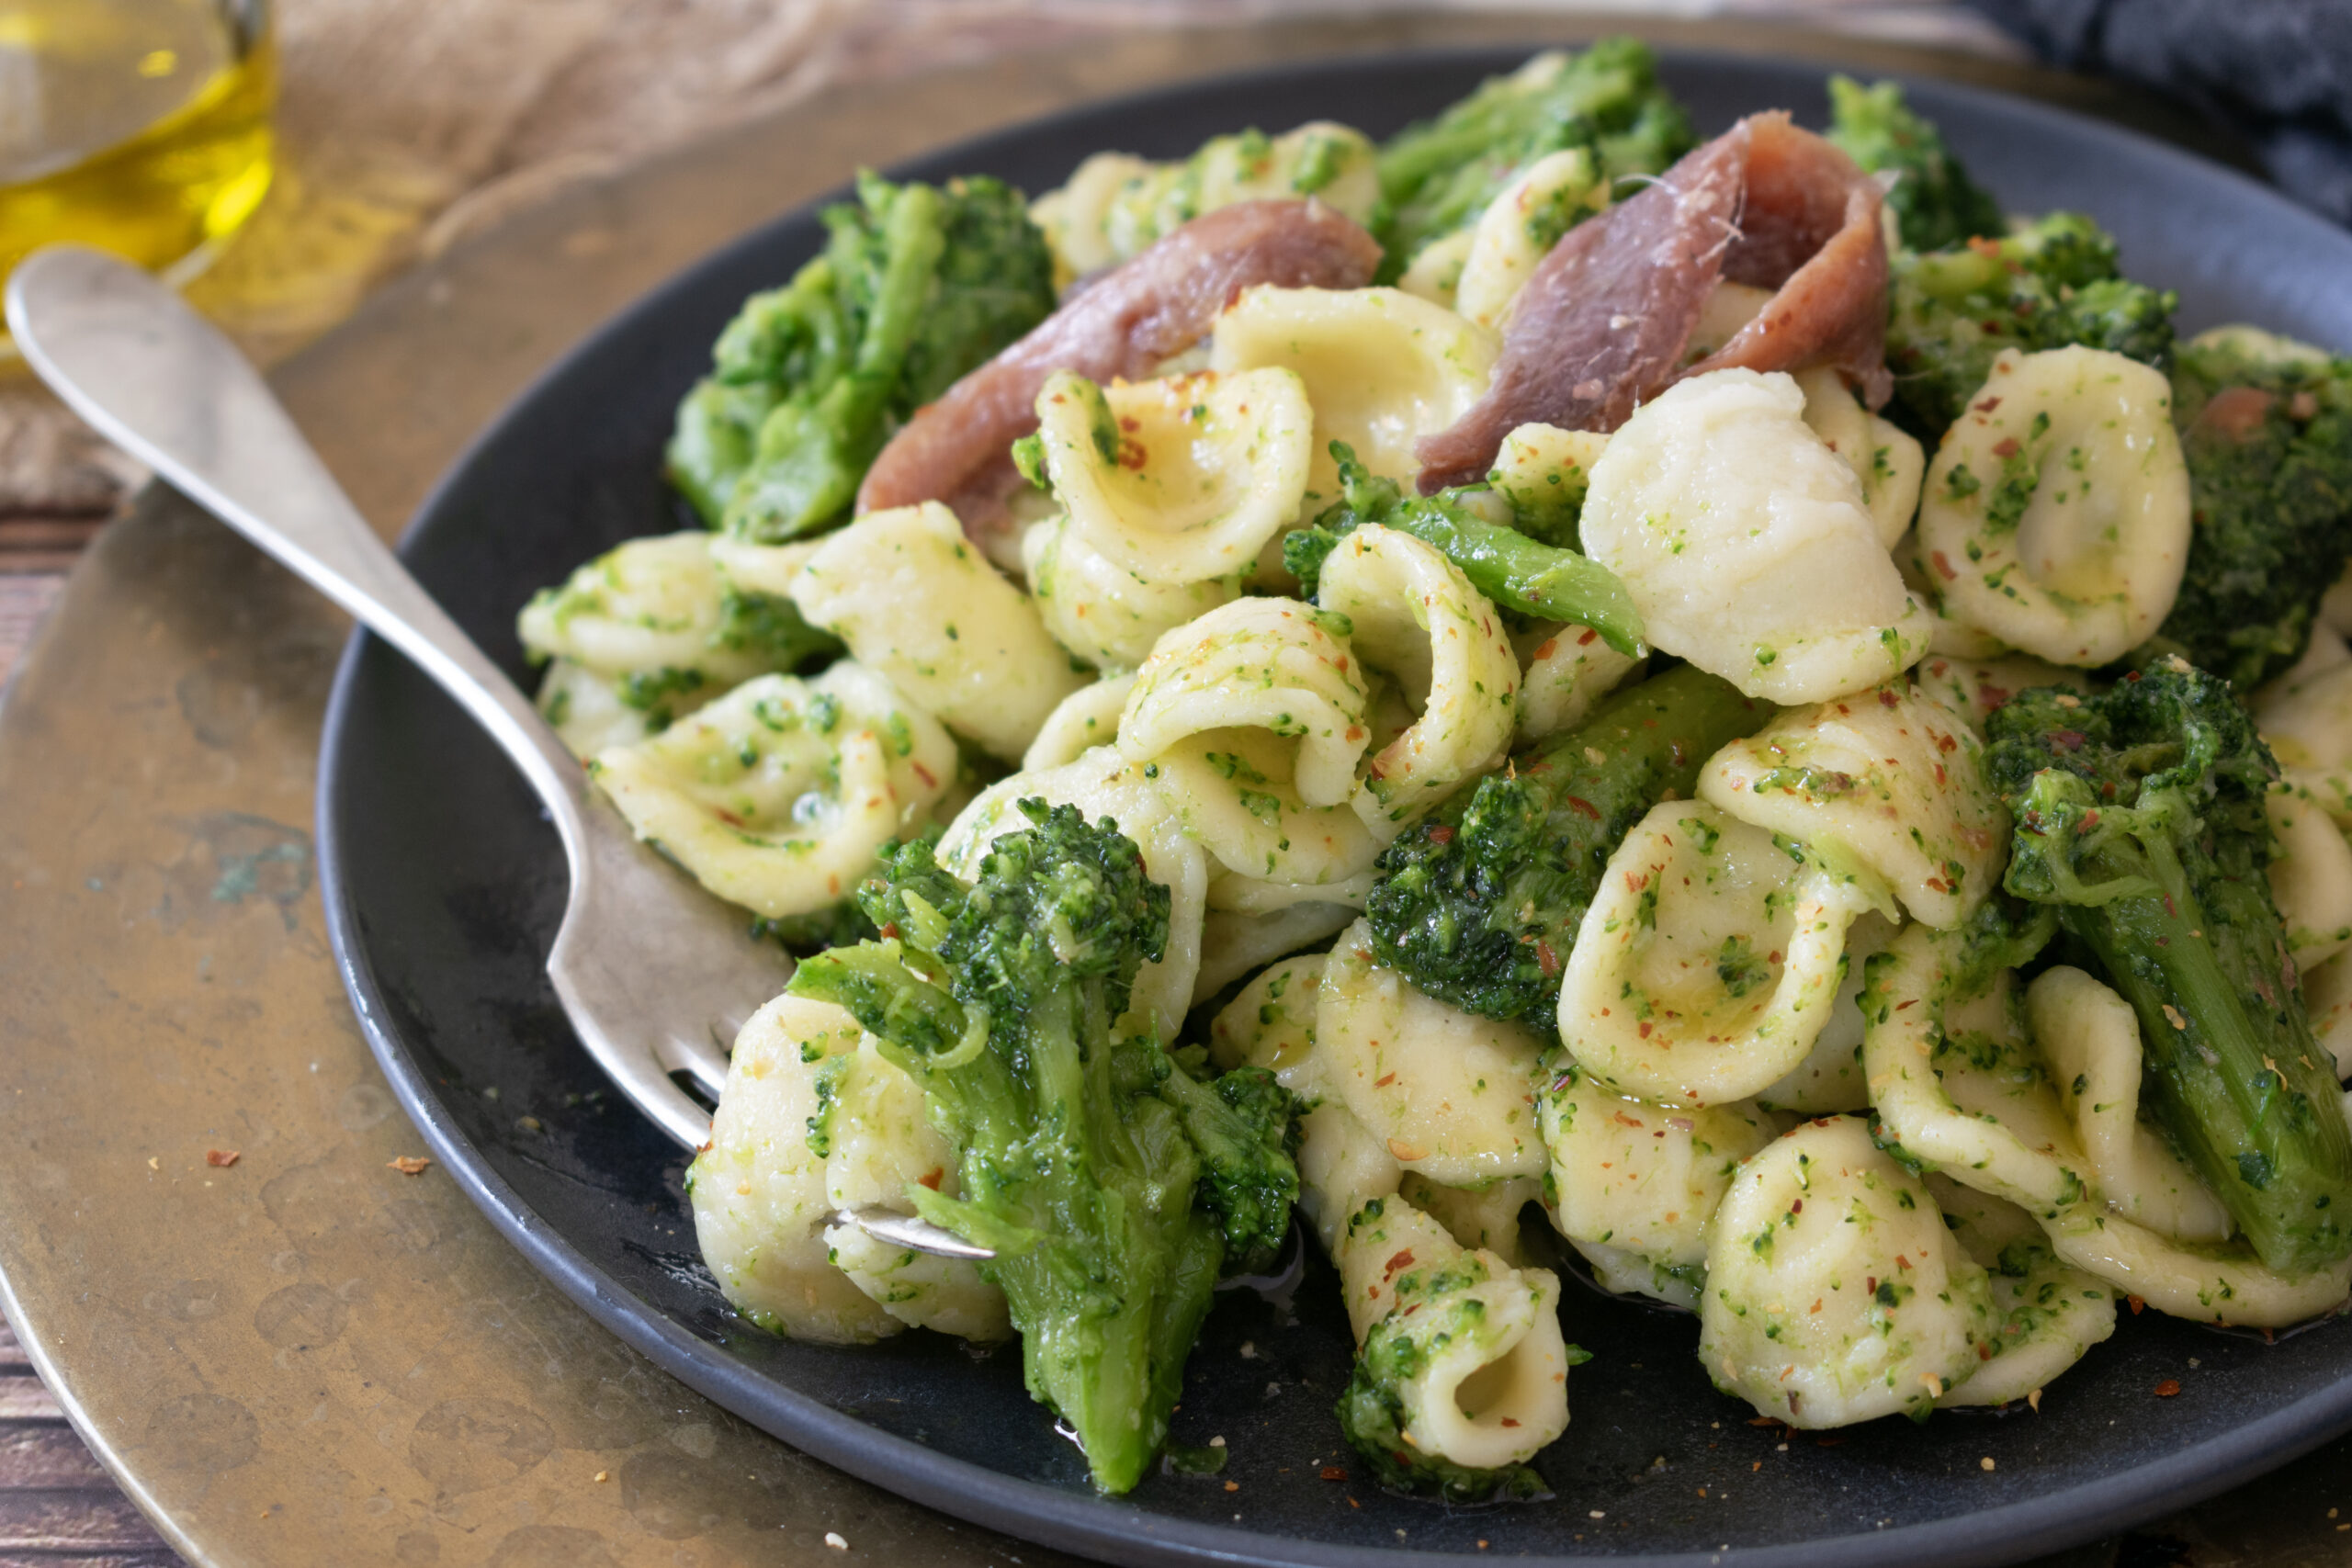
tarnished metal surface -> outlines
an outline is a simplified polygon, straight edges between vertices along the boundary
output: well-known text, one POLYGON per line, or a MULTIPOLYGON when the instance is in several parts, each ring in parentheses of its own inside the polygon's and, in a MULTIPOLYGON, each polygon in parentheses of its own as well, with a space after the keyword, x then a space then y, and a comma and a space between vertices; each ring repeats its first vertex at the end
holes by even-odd
MULTIPOLYGON (((829 1562, 828 1531, 847 1542, 845 1560, 952 1567, 1069 1561, 968 1529, 824 1469, 692 1395, 594 1325, 513 1254, 436 1168, 407 1176, 390 1164, 420 1147, 368 1058, 331 962, 315 898, 309 824, 321 704, 345 625, 306 589, 170 495, 152 493, 96 543, 0 711, 0 1256, 7 1311, 80 1426, 142 1505, 192 1560, 219 1564, 490 1564, 499 1568, 829 1562)), ((465 441, 528 376, 596 320, 698 253, 871 164, 1069 102, 1158 80, 1313 52, 1587 33, 1566 20, 1428 19, 1165 36, 831 96, 521 219, 408 280, 277 379, 300 421, 370 519, 389 534, 465 441)), ((2346 1471, 2336 1450, 2257 1498, 2223 1499, 2185 1527, 2241 1561, 2332 1561, 2341 1540, 2312 1500, 2346 1471)), ((1935 69, 1895 50, 1784 37, 1781 45, 1871 64, 1935 69)), ((1754 50, 1776 41, 1758 28, 1661 29, 1662 36, 1754 50)))

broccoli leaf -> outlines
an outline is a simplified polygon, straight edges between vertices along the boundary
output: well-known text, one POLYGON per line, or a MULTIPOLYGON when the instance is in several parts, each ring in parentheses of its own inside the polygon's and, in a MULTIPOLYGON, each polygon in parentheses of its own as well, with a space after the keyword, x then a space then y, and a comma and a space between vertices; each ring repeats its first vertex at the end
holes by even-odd
POLYGON ((2352 362, 2253 333, 2225 332, 2194 339, 2180 350, 2173 376, 2175 414, 2190 478, 2194 525, 2180 593, 2158 634, 2156 648, 2173 649, 2229 680, 2243 694, 2291 666, 2306 649, 2323 596, 2352 558, 2352 362))
POLYGON ((1840 73, 1828 78, 1833 117, 1828 138, 1867 172, 1893 172, 1898 176, 1887 197, 1887 205, 1895 216, 1901 244, 1911 251, 1928 252, 1952 248, 1976 237, 1997 237, 2005 231, 2006 220, 1995 198, 1975 184, 1946 144, 1938 128, 1908 108, 1898 84, 1883 80, 1867 88, 1840 73))
POLYGON ((1497 195, 1527 166, 1554 152, 1589 148, 1600 172, 1611 178, 1662 172, 1694 144, 1687 115, 1657 81, 1655 58, 1646 45, 1634 38, 1605 38, 1580 53, 1539 55, 1518 72, 1491 79, 1433 119, 1411 126, 1383 146, 1378 167, 1384 210, 1373 228, 1388 253, 1382 280, 1392 280, 1426 244, 1476 221, 1497 195))
POLYGON ((1895 377, 1894 417, 1932 448, 1984 384, 1998 354, 2011 347, 2032 352, 2076 344, 2119 353, 2163 369, 2170 365, 2177 294, 2151 289, 2120 277, 2114 241, 2086 216, 2060 213, 2046 216, 1999 240, 1971 240, 1964 248, 1929 253, 1898 252, 1892 258, 1887 361, 1895 377))
POLYGON ((1050 255, 1018 192, 988 177, 898 186, 864 173, 856 201, 827 208, 828 249, 781 288, 753 296, 720 335, 711 373, 682 402, 667 457, 673 480, 708 524, 747 538, 774 543, 818 531, 845 513, 867 467, 898 423, 1042 321, 1054 306, 1050 255))

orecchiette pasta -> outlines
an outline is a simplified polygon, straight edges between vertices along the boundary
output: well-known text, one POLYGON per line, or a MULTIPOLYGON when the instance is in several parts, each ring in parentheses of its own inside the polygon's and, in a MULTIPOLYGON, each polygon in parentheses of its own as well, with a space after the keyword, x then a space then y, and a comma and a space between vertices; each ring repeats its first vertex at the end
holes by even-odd
POLYGON ((1331 937, 1357 919, 1357 908, 1351 904, 1300 900, 1269 911, 1251 913, 1211 908, 1203 923, 1200 968, 1194 983, 1193 1003, 1196 1006, 1211 998, 1234 981, 1280 957, 1331 937))
POLYGON ((2352 1077, 2352 953, 2342 953, 2301 976, 2306 1009, 2316 1041, 2331 1054, 2339 1079, 2352 1077))
POLYGON ((687 1179, 700 1247, 729 1301, 757 1324, 791 1337, 834 1343, 870 1341, 899 1332, 902 1325, 829 1262, 823 1232, 831 1213, 824 1156, 808 1145, 808 1124, 820 1109, 818 1080, 855 1060, 862 1032, 845 1010, 786 994, 767 1003, 746 1023, 736 1040, 709 1145, 693 1162, 687 1179))
POLYGON ((562 586, 536 594, 518 617, 519 638, 535 658, 561 658, 608 678, 665 670, 701 672, 715 690, 737 683, 768 669, 760 660, 713 645, 723 615, 724 581, 713 558, 710 534, 693 532, 630 540, 577 570, 562 586))
POLYGON ((2046 1072, 2031 1052, 2012 970, 1997 970, 1974 995, 1960 992, 1965 938, 1915 924, 1871 963, 1863 998, 1865 1062, 1872 1104, 1885 1130, 1911 1156, 1962 1183, 2024 1207, 2039 1220, 2086 1199, 2092 1173, 2046 1072))
POLYGON ((2278 851, 2268 868, 2267 878, 2297 965, 2301 969, 2321 964, 2352 942, 2352 845, 2309 791, 2282 784, 2274 787, 2265 802, 2278 851))
POLYGON ((1551 1160, 1544 1185, 1555 1226, 1579 1248, 1609 1248, 1611 1277, 1639 1280, 1632 1289, 1688 1308, 1698 1307, 1707 1250, 1706 1226, 1741 1161, 1763 1148, 1783 1130, 1783 1122, 1747 1102, 1689 1110, 1669 1110, 1623 1098, 1572 1066, 1549 1084, 1541 1095, 1541 1125, 1551 1160))
POLYGON ((937 502, 866 515, 822 540, 792 580, 792 598, 810 622, 839 634, 857 660, 880 672, 929 711, 997 756, 1018 759, 1057 704, 1084 684, 1084 677, 1052 639, 1030 600, 998 574, 967 541, 954 513, 937 502))
POLYGON ((1498 615, 1453 564, 1430 546, 1400 532, 1368 524, 1344 536, 1322 566, 1317 604, 1348 618, 1357 656, 1396 677, 1420 702, 1413 723, 1374 754, 1355 807, 1375 837, 1389 840, 1465 780, 1500 762, 1512 732, 1520 669, 1498 615))
POLYGON ((1864 1023, 1859 1002, 1869 958, 1892 944, 1897 927, 1874 910, 1858 915, 1847 933, 1844 951, 1847 967, 1828 1018, 1804 1061, 1791 1073, 1758 1092, 1756 1101, 1761 1108, 1814 1116, 1867 1110, 1871 1101, 1861 1054, 1864 1023))
POLYGON ((1745 1162, 1711 1222, 1702 1320, 1701 1360, 1719 1389, 1747 1400, 1760 1413, 1805 1428, 1845 1425, 1898 1412, 1919 1416, 1978 1370, 1981 1347, 2001 1327, 1986 1275, 1959 1247, 1925 1185, 1874 1145, 1868 1124, 1857 1117, 1839 1117, 1804 1124, 1745 1162))
POLYGON ((594 762, 596 780, 641 840, 661 846, 717 896, 772 919, 814 912, 836 903, 855 886, 883 843, 921 823, 957 774, 956 742, 940 725, 874 671, 845 659, 811 680, 772 674, 747 682, 650 740, 605 751, 594 762))
POLYGON ((1881 541, 1855 471, 1804 423, 1804 393, 1786 376, 1725 368, 1680 382, 1643 407, 1613 435, 1594 467, 1579 525, 1586 552, 1617 573, 1641 613, 1650 642, 1731 682, 1747 694, 1790 704, 1817 701, 1875 683, 1905 670, 1924 653, 1928 627, 1881 541))
POLYGON ((1216 579, 1187 583, 1148 582, 1113 562, 1086 541, 1063 513, 1030 526, 1022 536, 1022 567, 1042 620, 1055 639, 1080 658, 1104 670, 1130 669, 1141 663, 1160 636, 1235 598, 1241 592, 1238 579, 1216 579))
POLYGON ((1295 601, 1249 597, 1211 612, 1162 638, 1139 672, 1118 727, 1118 750, 1140 765, 1183 826, 1227 871, 1263 881, 1301 886, 1344 883, 1369 871, 1381 845, 1354 809, 1356 764, 1372 738, 1365 719, 1369 694, 1342 619, 1295 601))
POLYGON ((1926 478, 1917 544, 1944 615, 1991 633, 2010 646, 2066 665, 2097 666, 2119 659, 2152 635, 2173 606, 2186 562, 2191 518, 2187 470, 2170 416, 2170 387, 2163 373, 2120 355, 2077 346, 2029 355, 2007 350, 1969 409, 1947 433, 1926 478))
MULTIPOLYGON (((955 1149, 928 1122, 924 1092, 908 1074, 883 1057, 873 1039, 867 1036, 843 1063, 809 1122, 810 1136, 824 1143, 826 1202, 834 1212, 868 1206, 912 1213, 906 1193, 918 1184, 953 1198, 960 1190, 955 1149)), ((1006 1302, 999 1289, 981 1280, 972 1261, 912 1253, 844 1222, 829 1226, 823 1235, 830 1259, 859 1289, 900 1322, 981 1342, 1001 1341, 1012 1333, 1006 1302)))
POLYGON ((1453 310, 1457 303, 1459 282, 1476 238, 1475 228, 1464 228, 1430 243, 1419 251, 1397 280, 1398 289, 1448 310, 1453 310))
POLYGON ((1796 372, 1795 378, 1805 398, 1804 418, 1807 425, 1856 472, 1880 542, 1891 550, 1909 530, 1919 502, 1927 457, 1919 443, 1898 427, 1862 407, 1835 369, 1824 367, 1796 372))
POLYGON ((1187 836, 1139 765, 1128 762, 1114 748, 1103 745, 1060 767, 1014 774, 983 790, 945 829, 937 850, 940 864, 967 881, 975 881, 989 846, 1000 833, 1025 829, 1030 824, 1016 807, 1021 800, 1037 796, 1051 805, 1075 805, 1092 821, 1107 817, 1138 846, 1149 878, 1170 888, 1170 899, 1169 934, 1163 958, 1142 966, 1133 986, 1133 1007, 1154 1021, 1161 1041, 1172 1040, 1190 1007, 1200 963, 1209 863, 1201 846, 1187 836))
MULTIPOLYGON (((648 709, 628 704, 616 682, 564 658, 550 662, 536 696, 536 705, 574 755, 586 761, 613 747, 637 744, 653 732, 648 709)), ((689 712, 700 704, 690 699, 681 704, 678 711, 689 712)), ((675 712, 666 716, 674 723, 675 712)))
POLYGON ((1495 1469, 1523 1462, 1560 1436, 1567 1423, 1566 1379, 1569 1361, 1558 1322, 1558 1279, 1546 1269, 1514 1269, 1493 1252, 1463 1249, 1441 1223, 1395 1196, 1374 1199, 1354 1212, 1336 1258, 1360 1340, 1369 1348, 1376 1337, 1403 1339, 1414 1352, 1393 1359, 1414 1370, 1399 1388, 1399 1436, 1410 1447, 1470 1469, 1495 1469))
POLYGON ((2138 1020, 2130 1004, 2109 987, 2078 968, 2059 964, 2039 975, 2026 990, 2026 1010, 2030 1032, 2063 1106, 2069 1111, 2094 1184, 2112 1210, 2162 1234, 2185 1241, 2223 1241, 2233 1228, 2228 1213, 2167 1144, 2140 1122, 2143 1051, 2138 1020))
POLYGON ((1108 676, 1070 694, 1049 714, 1022 760, 1022 772, 1036 772, 1069 763, 1095 747, 1111 744, 1118 734, 1119 719, 1136 682, 1135 674, 1108 676))
POLYGON ((1152 586, 1171 586, 1234 579, 1251 570, 1267 542, 1295 519, 1306 484, 1315 417, 1300 378, 1287 367, 1219 367, 1219 371, 1102 388, 1067 371, 1049 378, 1036 400, 1045 468, 1073 534, 1116 568, 1152 586))
MULTIPOLYGON (((2038 1221, 2061 1260, 2174 1315, 2260 1326, 2284 1326, 2335 1306, 2352 1291, 2352 1259, 2304 1276, 2285 1277, 2263 1266, 2241 1240, 2222 1244, 2177 1239, 2116 1212, 2037 1051, 2026 1039, 2010 971, 2000 971, 1988 993, 1973 998, 1953 994, 1962 959, 1962 938, 1914 925, 1873 963, 1864 996, 1865 1055, 1875 1108, 1885 1132, 1909 1155, 1959 1182, 2022 1206, 2038 1221)), ((2168 1204, 2179 1224, 2196 1225, 2195 1200, 2163 1190, 2170 1172, 2161 1170, 2145 1209, 2161 1213, 2168 1204)), ((2112 1058, 2102 1065, 2102 1082, 2137 1075, 2138 1067, 2112 1058)), ((2083 1046, 2115 1048, 2119 1034, 2083 1046)))
POLYGON ((1635 676, 1645 660, 1616 652, 1590 627, 1565 624, 1536 642, 1523 668, 1517 707, 1517 735, 1521 741, 1534 740, 1578 725, 1600 698, 1635 676))
POLYGON ((1539 1201, 1543 1183, 1534 1178, 1511 1179, 1468 1188, 1443 1186, 1416 1172, 1406 1172, 1397 1190, 1404 1200, 1440 1223, 1461 1247, 1492 1253, 1517 1268, 1528 1263, 1521 1242, 1521 1214, 1527 1204, 1539 1201))
POLYGON ((1982 774, 1982 742, 1956 714, 1905 682, 1894 682, 1783 715, 1757 736, 1729 743, 1710 760, 1700 776, 1700 796, 1739 819, 1804 844, 1812 853, 1866 872, 1890 887, 1914 918, 1940 928, 1959 925, 1993 892, 2007 863, 2011 817, 1982 774))
POLYGON ((1428 997, 1372 960, 1370 927, 1360 921, 1340 936, 1323 971, 1314 1032, 1333 1091, 1402 1166, 1449 1186, 1541 1174, 1546 1162, 1534 1107, 1535 1077, 1542 1051, 1540 1041, 1517 1024, 1476 1017, 1428 997))
POLYGON ((1127 259, 1193 217, 1244 200, 1312 196, 1361 221, 1369 221, 1379 195, 1374 147, 1362 132, 1331 121, 1314 121, 1271 138, 1256 131, 1216 137, 1182 163, 1159 164, 1121 153, 1100 153, 1087 159, 1061 188, 1039 198, 1030 209, 1056 256, 1062 284, 1127 259))
POLYGON ((1869 902, 1849 877, 1785 850, 1771 836, 1702 802, 1664 802, 1633 829, 1612 854, 1567 959, 1559 1001, 1560 1037, 1581 1066, 1599 1081, 1657 1103, 1682 1108, 1747 1100, 1800 1066, 1829 1018, 1844 973, 1841 956, 1847 928, 1869 902))
POLYGON ((1455 286, 1454 310, 1478 326, 1499 331, 1518 292, 1561 236, 1572 224, 1609 205, 1609 181, 1597 175, 1590 152, 1578 148, 1546 154, 1525 166, 1489 203, 1474 228, 1455 286))
POLYGON ((1276 367, 1298 375, 1313 410, 1313 459, 1306 479, 1306 509, 1316 511, 1338 496, 1338 479, 1329 444, 1344 441, 1372 473, 1396 479, 1417 474, 1414 440, 1453 424, 1485 391, 1499 345, 1495 334, 1431 302, 1395 288, 1333 290, 1260 287, 1248 291, 1217 320, 1211 363, 1223 376, 1276 367))
POLYGON ((2258 728, 2281 767, 2284 782, 2316 802, 2341 825, 2352 829, 2352 662, 2327 668, 2291 682, 2278 682, 2258 693, 2255 710, 2258 728))
POLYGON ((1939 702, 1967 720, 1980 734, 1990 713, 2024 690, 2063 685, 2083 695, 2092 694, 2094 686, 2082 671, 2060 666, 2026 655, 1973 659, 1936 653, 1924 660, 1913 671, 1914 682, 1939 702))
MULTIPOLYGON (((1312 1107, 1301 1123, 1301 1204, 1339 1269, 1351 1322, 1360 1346, 1378 1335, 1405 1337, 1419 1354, 1396 1359, 1414 1370, 1399 1393, 1404 1440, 1458 1464, 1485 1468, 1522 1462, 1566 1429, 1567 1356, 1557 1321, 1558 1280, 1546 1269, 1511 1268, 1503 1249, 1468 1251, 1442 1221, 1413 1206, 1401 1194, 1402 1165, 1348 1108, 1333 1081, 1346 1073, 1323 1045, 1321 977, 1338 957, 1291 959, 1265 972, 1220 1013, 1210 1030, 1212 1057, 1220 1066, 1263 1066, 1312 1107)), ((1500 1229, 1498 1208, 1526 1188, 1506 1180, 1487 1204, 1466 1195, 1440 1201, 1456 1224, 1500 1229)))
POLYGON ((1570 540, 1589 490, 1591 471, 1610 439, 1600 433, 1564 430, 1537 423, 1517 427, 1505 435, 1490 474, 1496 490, 1510 502, 1515 517, 1533 532, 1555 540, 1570 540))
POLYGON ((1978 1348, 1993 1352, 1971 1376, 1937 1400, 1939 1407, 2000 1404, 2034 1396, 2089 1349, 2112 1336, 2116 1319, 2113 1291, 2101 1280, 2063 1264, 2032 1218, 2015 1205, 1930 1173, 1925 1181, 1963 1251, 1987 1273, 1999 1327, 1978 1348))

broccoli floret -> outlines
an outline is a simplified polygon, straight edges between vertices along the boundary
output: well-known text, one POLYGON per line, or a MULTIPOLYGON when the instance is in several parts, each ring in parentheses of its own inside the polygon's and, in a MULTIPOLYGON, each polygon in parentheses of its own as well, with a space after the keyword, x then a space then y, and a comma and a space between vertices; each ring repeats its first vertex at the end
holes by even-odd
POLYGON ((2251 333, 2210 333, 2182 346, 2173 373, 2173 410, 2190 478, 2194 524, 2180 593, 2160 631, 2158 643, 2223 676, 2244 694, 2292 665, 2307 647, 2320 599, 2352 558, 2352 363, 2251 333))
POLYGON ((1448 556, 1476 589, 1500 606, 1527 615, 1589 626, 1621 653, 1642 652, 1642 620, 1622 583, 1608 569, 1574 551, 1542 543, 1516 526, 1512 503, 1499 492, 1482 487, 1456 488, 1430 496, 1406 496, 1396 481, 1370 474, 1346 443, 1333 441, 1329 448, 1339 465, 1341 498, 1317 516, 1311 526, 1284 536, 1283 563, 1311 597, 1317 591, 1323 564, 1343 536, 1363 524, 1374 524, 1411 535, 1448 556))
POLYGON ((1662 172, 1694 144, 1686 113, 1657 82, 1654 55, 1635 38, 1601 39, 1581 53, 1541 55, 1510 75, 1493 78, 1433 119, 1410 126, 1383 147, 1378 166, 1383 209, 1373 228, 1388 252, 1382 280, 1392 280, 1427 243, 1474 222, 1506 185, 1532 163, 1556 151, 1589 148, 1600 173, 1611 178, 1662 172))
POLYGON ((899 186, 862 173, 857 201, 827 208, 828 247, 782 288, 753 296, 723 332, 714 353, 714 371, 683 400, 667 456, 671 478, 709 525, 748 538, 775 543, 816 531, 844 514, 866 468, 896 424, 1042 321, 1055 304, 1050 254, 1018 191, 993 179, 974 176, 936 187, 912 183, 899 186))
POLYGON ((2033 352, 2076 344, 2119 353, 2163 369, 2169 367, 2177 296, 2120 278, 2113 240, 2085 216, 2059 213, 2046 216, 1999 240, 1973 239, 1963 248, 1928 253, 1897 252, 1892 258, 1887 361, 1895 377, 1895 417, 1932 447, 1985 382, 1995 357, 2009 347, 2033 352))
POLYGON ((1828 80, 1833 118, 1827 138, 1868 171, 1898 175, 1886 203, 1896 218, 1900 243, 1915 252, 1951 249, 1976 236, 1999 237, 2006 230, 2004 215, 1992 197, 1974 183, 1948 148, 1938 128, 1908 108, 1898 84, 1884 80, 1867 88, 1840 73, 1828 80))
POLYGON ((2329 1055, 2314 1042, 2265 869, 2276 851, 2263 801, 2277 767, 2225 681, 2168 658, 2091 699, 2052 687, 2021 694, 1987 719, 1986 776, 2016 816, 2017 836, 2005 886, 2019 897, 2056 907, 2062 929, 2096 957, 2140 1018, 2151 1109, 2269 1268, 2292 1275, 2324 1268, 2352 1253, 2352 1142, 2329 1055))
POLYGON ((1222 1267, 1258 1265, 1283 1235, 1299 1184, 1291 1152, 1295 1102, 1262 1070, 1243 1069, 1206 1085, 1185 1075, 1128 1005, 1138 967, 1165 952, 1170 894, 1147 875, 1138 850, 1108 818, 1091 826, 1075 807, 1021 802, 1034 827, 997 837, 970 888, 939 867, 927 840, 901 847, 858 897, 880 940, 820 954, 800 965, 790 988, 845 1007, 925 1091, 931 1122, 957 1148, 960 1197, 911 1186, 907 1195, 922 1216, 997 1253, 980 1270, 1004 1292, 1023 1343, 1027 1386, 1076 1431, 1099 1488, 1113 1494, 1132 1489, 1163 1442, 1190 1350, 1222 1267))
POLYGON ((1633 825, 1662 798, 1690 796, 1704 760, 1731 740, 1751 735, 1771 718, 1772 705, 1744 697, 1726 682, 1687 664, 1611 695, 1579 727, 1547 739, 1408 832, 1384 853, 1367 908, 1378 960, 1431 996, 1484 1016, 1521 1021, 1546 1034, 1553 1030, 1562 971, 1610 856, 1633 825))

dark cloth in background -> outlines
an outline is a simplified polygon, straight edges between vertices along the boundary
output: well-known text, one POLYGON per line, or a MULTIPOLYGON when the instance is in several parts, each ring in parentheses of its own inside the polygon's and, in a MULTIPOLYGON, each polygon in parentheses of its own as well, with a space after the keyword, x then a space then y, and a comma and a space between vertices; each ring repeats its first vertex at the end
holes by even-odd
POLYGON ((2255 147, 2283 190, 2339 222, 2352 224, 2352 0, 1968 0, 1973 6, 2059 67, 2130 80, 2170 96, 2235 129, 2255 147))

